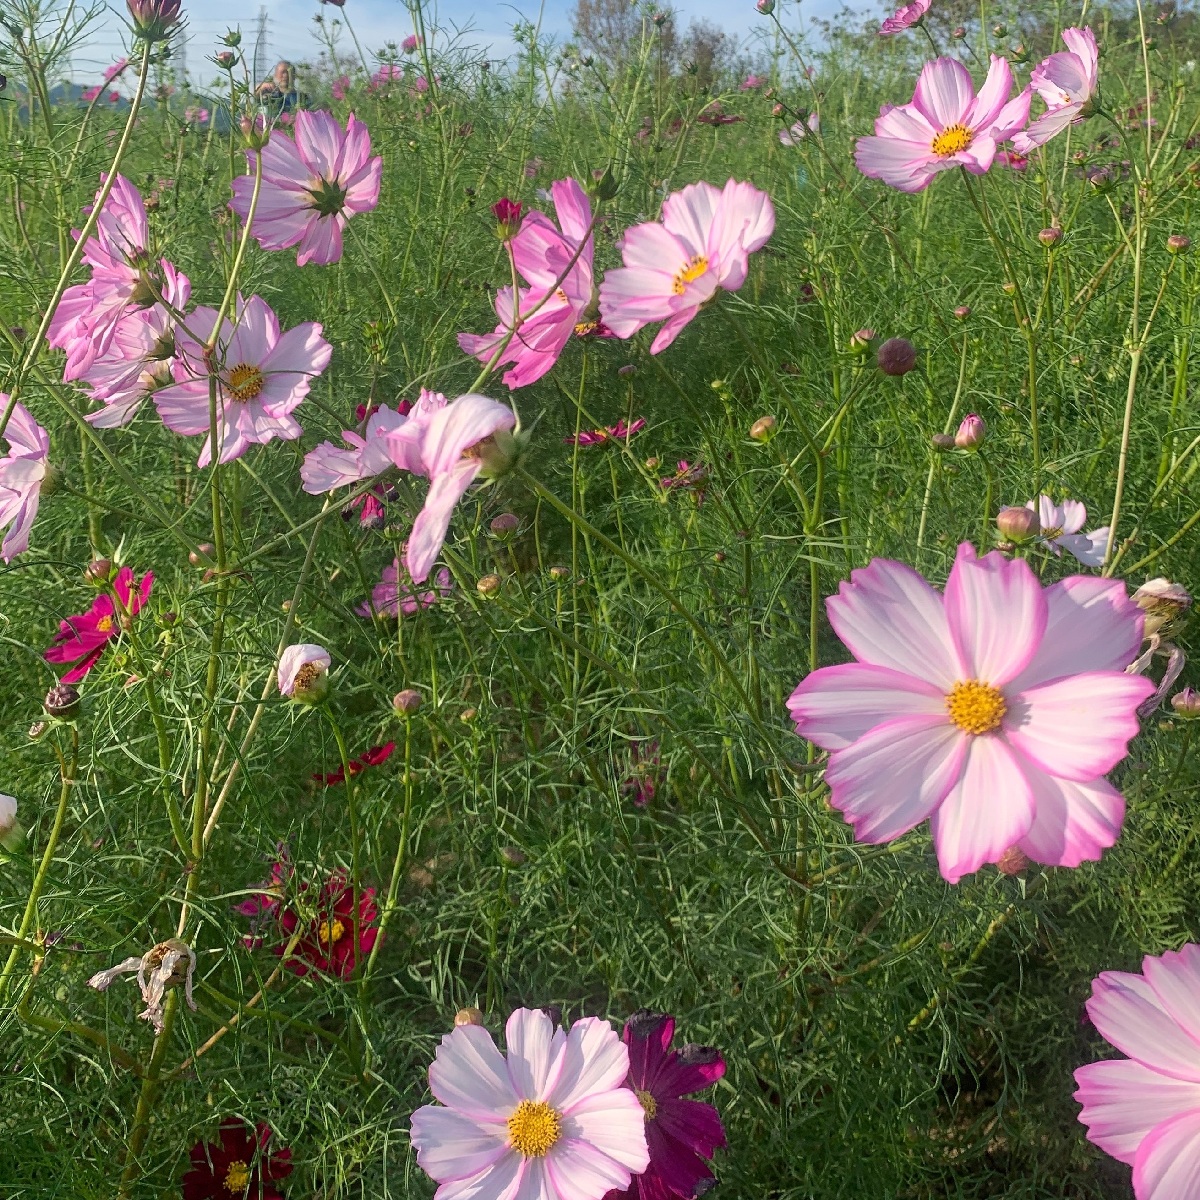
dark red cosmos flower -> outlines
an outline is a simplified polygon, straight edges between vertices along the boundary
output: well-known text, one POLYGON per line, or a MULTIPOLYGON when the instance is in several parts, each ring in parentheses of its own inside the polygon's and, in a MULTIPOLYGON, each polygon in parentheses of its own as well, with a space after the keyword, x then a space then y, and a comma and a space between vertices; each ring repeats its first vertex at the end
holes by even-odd
MULTIPOLYGON (((352 777, 356 776, 368 767, 380 765, 390 757, 395 749, 395 742, 391 741, 383 745, 375 745, 349 763, 349 772, 352 777)), ((345 782, 345 770, 340 766, 333 772, 328 774, 314 773, 312 777, 316 782, 323 782, 327 787, 345 782)))
POLYGON ((84 678, 96 664, 110 641, 120 636, 123 621, 137 615, 148 599, 153 586, 154 576, 150 571, 143 577, 137 591, 133 591, 133 573, 129 567, 122 567, 111 585, 118 604, 111 593, 106 592, 97 596, 88 612, 70 617, 62 621, 50 647, 43 654, 44 660, 57 664, 73 663, 70 670, 62 676, 62 683, 74 683, 84 678))
POLYGON ((502 241, 509 241, 516 236, 522 222, 522 204, 505 197, 495 203, 491 210, 498 223, 498 235, 502 241))
POLYGON ((191 1167, 184 1175, 181 1182, 183 1200, 233 1200, 238 1197, 248 1197, 254 1200, 283 1200, 283 1195, 273 1184, 293 1172, 290 1147, 271 1153, 267 1148, 272 1133, 266 1124, 260 1122, 253 1130, 237 1118, 222 1122, 219 1131, 220 1143, 199 1142, 190 1151, 191 1167))
POLYGON ((713 1177, 708 1164, 716 1150, 726 1146, 725 1132, 716 1109, 711 1104, 683 1098, 713 1084, 725 1074, 725 1061, 716 1049, 689 1044, 676 1051, 670 1049, 676 1021, 669 1015, 640 1009, 625 1025, 623 1039, 629 1050, 630 1068, 627 1084, 636 1094, 644 1109, 650 1161, 645 1173, 634 1177, 626 1191, 610 1191, 603 1200, 669 1200, 673 1197, 692 1198, 704 1192, 706 1182, 713 1177))
POLYGON ((697 122, 713 126, 727 125, 744 121, 744 116, 724 113, 719 104, 711 104, 697 118, 697 122))
POLYGON ((615 425, 592 430, 585 430, 576 435, 567 436, 563 439, 565 443, 589 446, 607 443, 616 440, 627 440, 642 430, 646 424, 646 419, 638 417, 629 425, 621 417, 615 425))
MULTIPOLYGON (((284 965, 295 974, 305 976, 313 969, 342 978, 352 975, 360 959, 370 954, 378 937, 378 910, 374 901, 375 889, 359 888, 357 945, 354 935, 354 893, 344 872, 336 870, 323 886, 317 911, 284 965)), ((293 908, 285 908, 279 914, 279 926, 288 941, 300 924, 301 918, 293 908)), ((281 957, 285 946, 279 943, 273 950, 281 957)), ((305 884, 300 891, 308 890, 305 884)))

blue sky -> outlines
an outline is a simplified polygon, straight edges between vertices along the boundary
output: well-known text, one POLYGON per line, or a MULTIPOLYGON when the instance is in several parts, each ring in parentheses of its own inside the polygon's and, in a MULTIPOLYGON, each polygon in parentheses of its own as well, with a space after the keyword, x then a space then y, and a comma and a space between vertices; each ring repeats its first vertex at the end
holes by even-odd
MULTIPOLYGON (((270 48, 274 56, 298 59, 315 56, 317 46, 312 36, 312 16, 321 11, 330 19, 340 16, 338 8, 311 0, 183 0, 189 26, 188 63, 194 75, 226 28, 239 25, 249 42, 261 7, 268 11, 270 48)), ((520 16, 536 21, 540 12, 537 0, 510 0, 490 3, 479 0, 440 0, 436 7, 440 24, 473 28, 476 43, 489 46, 493 56, 503 57, 513 46, 507 32, 520 16)), ((389 40, 398 41, 412 31, 411 19, 402 0, 348 0, 342 13, 348 15, 365 48, 370 52, 389 40)), ((666 0, 680 15, 683 26, 695 17, 712 21, 740 38, 768 23, 754 10, 754 0, 666 0)), ((81 78, 104 66, 121 52, 123 26, 115 11, 125 11, 119 0, 112 0, 114 13, 75 54, 75 76, 81 78)), ((574 0, 546 0, 541 10, 542 29, 564 38, 569 35, 574 0)), ((804 16, 825 16, 840 6, 840 0, 804 0, 804 16)))

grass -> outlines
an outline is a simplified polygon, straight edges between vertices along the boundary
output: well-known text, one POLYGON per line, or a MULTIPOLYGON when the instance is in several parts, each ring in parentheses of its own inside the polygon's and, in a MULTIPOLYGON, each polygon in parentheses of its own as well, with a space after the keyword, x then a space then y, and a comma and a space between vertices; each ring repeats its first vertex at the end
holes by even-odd
MULTIPOLYGON (((1021 173, 996 169, 974 184, 1012 267, 1005 266, 953 172, 912 198, 860 178, 849 154, 881 103, 908 100, 923 46, 840 29, 796 59, 784 40, 763 43, 777 97, 798 114, 820 101, 822 137, 785 148, 764 95, 654 72, 653 48, 618 70, 562 64, 531 32, 506 68, 482 71, 480 52, 427 31, 437 84, 427 95, 368 90, 360 73, 334 112, 362 117, 386 166, 379 209, 354 221, 344 260, 324 269, 249 245, 237 287, 268 300, 285 326, 319 319, 335 355, 301 410, 304 439, 256 449, 218 474, 226 572, 191 566, 187 547, 214 540, 209 476, 147 406, 131 427, 81 442, 82 394, 61 383, 61 359, 31 342, 80 217, 111 157, 121 114, 6 103, 0 267, 0 375, 48 428, 66 486, 43 503, 30 551, 0 573, 0 789, 19 798, 28 841, 0 865, 0 930, 18 931, 63 791, 63 825, 0 1009, 0 1178, 9 1197, 172 1196, 190 1148, 229 1114, 268 1122, 296 1161, 289 1197, 430 1197, 407 1142, 408 1115, 428 1098, 424 1069, 459 1007, 477 1004, 494 1030, 522 1003, 621 1020, 643 1005, 675 1012, 683 1039, 720 1046, 730 1069, 714 1095, 730 1136, 716 1169, 729 1197, 1116 1197, 1130 1194, 1129 1172, 1086 1143, 1072 1101, 1072 1068, 1105 1052, 1080 1015, 1092 976, 1197 937, 1196 768, 1182 724, 1155 716, 1114 778, 1130 804, 1123 837, 1098 865, 942 882, 924 826, 886 849, 857 845, 827 802, 818 756, 791 731, 783 701, 810 667, 845 659, 820 604, 854 568, 889 555, 943 580, 959 541, 994 544, 994 513, 1043 489, 1083 500, 1100 526, 1113 508, 1132 351, 1138 352, 1115 573, 1129 579, 1194 577, 1197 497, 1189 383, 1195 268, 1165 240, 1192 227, 1191 25, 1161 32, 1143 65, 1135 13, 1097 13, 1104 104, 1125 129, 1092 118, 1021 173), (457 585, 447 601, 396 623, 353 612, 403 542, 421 496, 402 485, 382 531, 365 531, 299 490, 303 453, 352 424, 356 405, 414 397, 421 383, 457 396, 478 375, 454 335, 493 327, 489 296, 509 275, 488 207, 503 194, 543 208, 535 189, 607 167, 620 188, 601 216, 597 268, 617 265, 613 239, 687 181, 748 179, 771 193, 779 220, 745 287, 703 312, 666 354, 648 356, 649 338, 574 343, 548 377, 512 396, 532 439, 522 471, 469 496, 443 554, 457 585), (279 960, 243 945, 247 920, 235 912, 286 841, 300 881, 352 867, 354 820, 362 885, 385 891, 398 861, 398 906, 368 978, 270 977, 279 960), (28 738, 53 674, 39 656, 62 618, 90 605, 82 567, 101 552, 157 576, 150 607, 85 682, 83 717, 28 738), (174 999, 168 1033, 156 1044, 127 979, 96 995, 87 976, 178 931, 198 954, 195 1014, 174 999), (266 685, 282 640, 326 644, 336 667, 328 713, 286 704, 266 685), (893 380, 848 348, 860 327, 914 341, 920 369, 893 380), (340 763, 339 736, 350 756, 395 739, 397 754, 343 786, 313 783, 340 763), (930 442, 972 410, 988 423, 981 453, 936 455, 930 442), (648 426, 625 447, 564 444, 578 430, 642 416, 648 426), (232 780, 204 853, 177 844, 168 807, 178 806, 185 842, 232 780), (711 469, 703 493, 658 485, 682 458, 711 469), (1127 158, 1131 172, 1098 190, 1083 170, 1127 158), (696 120, 714 98, 743 122, 715 127, 696 120), (1158 123, 1149 135, 1126 114, 1147 95, 1158 123), (424 699, 408 720, 390 706, 404 686, 424 699), (625 785, 639 771, 656 785, 643 809, 625 785), (522 521, 511 540, 488 531, 502 511, 522 521), (766 446, 747 433, 767 413, 779 430, 766 446), (1034 463, 1029 382, 1035 382, 1040 462, 1034 463), (1053 221, 1066 237, 1049 252, 1035 236, 1053 221), (491 598, 474 586, 489 572, 502 580, 491 598)), ((234 259, 227 187, 244 158, 225 136, 182 125, 179 105, 152 99, 166 69, 157 65, 123 171, 159 204, 150 217, 156 248, 192 278, 194 303, 218 304, 234 259)), ((51 44, 25 35, 0 39, 10 95, 56 81, 51 44)), ((1057 34, 1049 14, 1021 31, 1035 64, 1057 34)), ((1071 565, 1033 555, 1047 582, 1071 565)))

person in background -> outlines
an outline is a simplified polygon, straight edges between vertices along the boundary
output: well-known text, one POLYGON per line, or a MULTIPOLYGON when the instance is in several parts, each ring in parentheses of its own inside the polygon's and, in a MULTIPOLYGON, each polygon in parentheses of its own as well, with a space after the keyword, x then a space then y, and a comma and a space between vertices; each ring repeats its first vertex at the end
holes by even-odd
POLYGON ((281 59, 275 66, 271 78, 261 83, 256 89, 256 96, 272 115, 276 116, 284 112, 292 112, 297 106, 299 97, 296 89, 294 64, 281 59))

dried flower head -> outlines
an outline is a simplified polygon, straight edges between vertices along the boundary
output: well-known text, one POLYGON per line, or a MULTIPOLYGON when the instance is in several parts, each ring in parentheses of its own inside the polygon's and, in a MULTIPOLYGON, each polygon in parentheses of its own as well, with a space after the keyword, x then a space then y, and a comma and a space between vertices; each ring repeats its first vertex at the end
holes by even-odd
POLYGON ((117 977, 123 974, 136 973, 140 991, 146 1007, 139 1017, 150 1022, 156 1034, 162 1034, 164 1021, 163 1006, 166 990, 183 983, 187 1005, 195 1012, 196 1008, 192 993, 192 985, 196 962, 195 952, 187 944, 175 937, 155 945, 141 957, 128 957, 119 964, 93 975, 86 983, 97 991, 105 991, 117 977))

